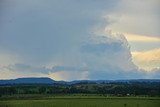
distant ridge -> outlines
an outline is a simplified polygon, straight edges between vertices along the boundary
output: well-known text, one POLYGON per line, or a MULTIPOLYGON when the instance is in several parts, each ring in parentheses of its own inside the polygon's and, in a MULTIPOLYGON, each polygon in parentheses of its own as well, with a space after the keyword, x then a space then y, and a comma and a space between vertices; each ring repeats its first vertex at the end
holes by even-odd
POLYGON ((45 77, 35 78, 37 77, 33 77, 31 78, 21 78, 6 80, 0 80, 0 84, 53 84, 55 81, 49 78, 45 77))
POLYGON ((66 81, 56 81, 47 77, 33 77, 31 78, 21 78, 6 80, 0 80, 0 85, 13 84, 65 84, 69 85, 73 84, 86 83, 95 83, 99 84, 108 83, 138 83, 136 82, 141 83, 152 83, 152 82, 156 83, 154 82, 158 83, 156 82, 160 83, 160 79, 138 79, 122 80, 77 80, 68 82, 66 81))

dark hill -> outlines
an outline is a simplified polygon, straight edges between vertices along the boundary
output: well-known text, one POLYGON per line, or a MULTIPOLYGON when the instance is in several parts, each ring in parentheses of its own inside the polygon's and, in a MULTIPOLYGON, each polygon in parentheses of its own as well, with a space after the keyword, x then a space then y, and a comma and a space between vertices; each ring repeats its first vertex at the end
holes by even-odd
POLYGON ((53 84, 55 81, 49 78, 43 77, 39 78, 22 78, 7 80, 0 80, 0 84, 53 84))
POLYGON ((0 80, 0 85, 11 84, 57 84, 61 85, 59 84, 64 85, 64 84, 68 85, 86 83, 104 84, 114 83, 123 84, 128 84, 141 83, 145 83, 150 84, 154 83, 159 85, 160 83, 160 79, 139 79, 123 80, 82 80, 68 81, 70 82, 64 81, 56 81, 46 77, 42 77, 38 78, 34 77, 32 78, 20 78, 16 79, 4 80, 0 80))

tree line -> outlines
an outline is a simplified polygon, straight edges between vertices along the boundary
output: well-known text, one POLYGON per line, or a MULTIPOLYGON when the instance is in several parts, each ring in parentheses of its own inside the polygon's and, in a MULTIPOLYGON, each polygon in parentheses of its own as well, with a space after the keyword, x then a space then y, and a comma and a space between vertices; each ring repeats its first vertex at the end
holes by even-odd
POLYGON ((80 94, 78 93, 87 94, 107 94, 117 96, 134 96, 141 95, 156 96, 160 96, 160 88, 159 84, 138 83, 131 84, 121 83, 102 84, 92 83, 91 83, 77 83, 79 84, 67 85, 63 84, 57 85, 36 84, 30 84, 12 85, 6 85, 0 86, 0 97, 6 95, 23 94, 80 94))

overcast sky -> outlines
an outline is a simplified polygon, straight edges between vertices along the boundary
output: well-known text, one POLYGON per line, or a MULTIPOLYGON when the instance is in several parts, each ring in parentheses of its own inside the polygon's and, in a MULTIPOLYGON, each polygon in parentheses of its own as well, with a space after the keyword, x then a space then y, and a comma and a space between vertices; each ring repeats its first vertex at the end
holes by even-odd
POLYGON ((0 3, 0 79, 7 79, 25 77, 49 77, 56 80, 62 80, 101 79, 125 79, 148 78, 160 78, 160 21, 159 23, 160 15, 160 0, 1 0, 0 3))

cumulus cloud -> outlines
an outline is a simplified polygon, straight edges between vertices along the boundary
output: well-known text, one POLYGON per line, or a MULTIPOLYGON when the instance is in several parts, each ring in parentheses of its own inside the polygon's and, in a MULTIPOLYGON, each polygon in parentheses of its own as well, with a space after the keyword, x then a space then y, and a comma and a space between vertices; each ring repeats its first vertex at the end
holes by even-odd
MULTIPOLYGON (((146 51, 155 49, 160 47, 160 29, 159 31, 160 25, 159 21, 160 15, 160 11, 159 6, 160 8, 160 4, 159 0, 139 0, 131 1, 127 0, 123 0, 117 4, 117 6, 113 9, 111 13, 107 14, 107 13, 104 15, 104 19, 108 20, 110 23, 111 24, 107 24, 105 29, 112 29, 113 32, 120 32, 124 34, 131 47, 131 51, 146 51)), ((137 65, 140 66, 142 65, 137 65)))
POLYGON ((142 35, 129 34, 125 34, 126 39, 130 42, 149 42, 153 43, 156 42, 160 42, 160 38, 156 37, 150 37, 142 35))
POLYGON ((4 68, 13 72, 22 72, 26 73, 29 72, 34 74, 35 73, 45 74, 54 79, 61 80, 85 79, 120 79, 135 78, 139 78, 141 74, 137 71, 137 67, 133 64, 131 57, 130 48, 125 38, 122 34, 118 34, 114 35, 110 33, 106 34, 108 35, 93 35, 89 38, 82 42, 84 43, 80 45, 80 46, 76 48, 76 55, 70 56, 70 51, 69 53, 65 52, 66 56, 62 57, 66 60, 61 62, 61 64, 57 65, 52 65, 52 67, 51 68, 43 67, 39 67, 23 64, 18 64, 10 65, 4 68))
POLYGON ((160 28, 159 19, 160 18, 159 11, 160 4, 159 0, 138 0, 132 1, 126 0, 122 0, 122 1, 118 3, 117 7, 112 11, 112 13, 106 15, 106 20, 110 20, 112 23, 105 28, 111 28, 113 31, 118 32, 132 34, 136 34, 143 35, 151 37, 153 36, 155 37, 159 37, 160 32, 159 29, 160 28))
POLYGON ((136 63, 139 67, 148 71, 152 71, 152 69, 159 68, 160 68, 160 49, 158 49, 160 48, 146 51, 138 51, 132 52, 134 63, 135 61, 135 65, 136 63))
MULTIPOLYGON (((0 57, 0 61, 1 65, 0 70, 1 75, 0 78, 10 78, 28 76, 47 76, 59 80, 89 79, 117 79, 142 78, 144 77, 143 72, 138 70, 136 65, 132 61, 132 56, 130 51, 130 47, 124 35, 122 34, 113 34, 112 32, 108 32, 102 33, 106 26, 116 31, 112 26, 116 22, 112 19, 121 19, 121 16, 114 17, 114 9, 117 9, 118 4, 125 3, 115 0, 103 0, 100 2, 97 0, 92 1, 88 0, 83 1, 67 0, 69 1, 63 0, 62 1, 56 0, 51 1, 37 0, 33 1, 29 0, 25 1, 16 0, 14 1, 7 1, 1 4, 3 8, 3 11, 0 11, 2 16, 0 21, 0 57), (8 53, 6 54, 13 58, 13 60, 8 60, 6 56, 5 59, 3 53, 8 53), (4 60, 7 64, 2 64, 4 60), (107 14, 107 18, 103 17, 107 14), (100 28, 101 30, 97 32, 100 28)), ((124 21, 122 25, 126 25, 124 21)))

